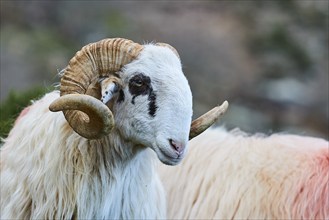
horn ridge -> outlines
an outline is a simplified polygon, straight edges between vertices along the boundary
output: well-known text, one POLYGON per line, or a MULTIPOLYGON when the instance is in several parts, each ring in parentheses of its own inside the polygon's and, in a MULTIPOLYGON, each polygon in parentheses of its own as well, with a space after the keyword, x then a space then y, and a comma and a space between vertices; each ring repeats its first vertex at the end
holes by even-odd
POLYGON ((73 94, 62 96, 53 102, 48 108, 53 112, 66 110, 64 114, 71 127, 80 135, 86 138, 91 139, 101 138, 103 136, 109 133, 113 127, 114 123, 113 114, 106 105, 100 105, 101 101, 89 95, 73 94))
MULTIPOLYGON (((93 84, 101 77, 108 76, 120 70, 125 65, 137 58, 143 47, 142 45, 133 42, 133 41, 121 38, 107 38, 94 43, 91 43, 83 47, 75 55, 70 61, 68 66, 65 70, 61 79, 60 98, 64 97, 71 94, 81 94, 81 99, 64 99, 56 104, 56 109, 63 112, 66 119, 73 129, 82 136, 87 137, 101 137, 93 132, 95 130, 102 135, 107 134, 112 129, 100 125, 99 122, 91 122, 94 120, 98 121, 106 119, 101 115, 92 115, 95 114, 105 114, 104 111, 92 111, 88 113, 90 119, 88 123, 87 122, 85 113, 80 112, 87 108, 79 109, 80 107, 88 104, 97 105, 95 108, 103 109, 105 107, 110 111, 107 106, 100 102, 83 101, 84 99, 89 100, 88 95, 84 95, 88 90, 89 86, 93 84), (75 108, 67 108, 64 101, 73 102, 72 100, 86 104, 74 104, 75 108), (96 129, 100 126, 101 130, 96 129), (88 133, 93 133, 92 135, 88 133)), ((101 122, 108 126, 114 126, 114 123, 109 123, 101 122)), ((94 96, 97 101, 97 94, 88 94, 94 96)), ((106 113, 108 118, 110 113, 106 113)))

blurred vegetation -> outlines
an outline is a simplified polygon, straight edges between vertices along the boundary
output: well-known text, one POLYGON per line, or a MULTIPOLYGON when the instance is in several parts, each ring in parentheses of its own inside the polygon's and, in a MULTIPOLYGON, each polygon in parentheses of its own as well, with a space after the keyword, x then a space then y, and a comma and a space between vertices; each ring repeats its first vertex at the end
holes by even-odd
POLYGON ((12 91, 11 90, 9 94, 7 97, 0 105, 0 136, 1 138, 5 138, 8 134, 20 112, 27 106, 31 105, 31 100, 35 100, 39 98, 48 91, 47 90, 47 89, 43 87, 35 87, 22 92, 12 91))
POLYGON ((230 102, 230 109, 222 121, 228 129, 238 127, 247 132, 284 132, 313 135, 328 138, 328 124, 329 120, 328 107, 328 17, 329 1, 325 0, 272 0, 262 1, 258 0, 238 1, 175 1, 165 0, 160 1, 0 1, 1 43, 1 72, 0 89, 1 112, 9 103, 13 109, 11 114, 1 113, 1 136, 6 135, 19 111, 35 97, 29 97, 25 91, 33 85, 42 85, 49 86, 59 81, 57 73, 67 65, 70 59, 80 48, 88 43, 111 37, 124 37, 140 43, 149 42, 166 42, 178 49, 183 65, 183 69, 193 92, 193 110, 196 117, 226 99, 230 102), (26 101, 21 106, 16 99, 20 95, 26 95, 26 101))
POLYGON ((279 61, 281 62, 275 62, 276 60, 272 58, 264 70, 265 74, 264 76, 272 78, 278 78, 291 75, 292 71, 287 71, 283 68, 284 62, 282 62, 282 58, 286 63, 290 63, 293 67, 299 71, 295 71, 300 75, 305 75, 309 74, 309 70, 312 64, 312 61, 305 50, 302 45, 301 45, 293 39, 292 35, 285 26, 281 24, 277 24, 271 29, 269 33, 264 33, 251 37, 250 42, 250 50, 260 57, 267 55, 278 56, 281 58, 279 61))

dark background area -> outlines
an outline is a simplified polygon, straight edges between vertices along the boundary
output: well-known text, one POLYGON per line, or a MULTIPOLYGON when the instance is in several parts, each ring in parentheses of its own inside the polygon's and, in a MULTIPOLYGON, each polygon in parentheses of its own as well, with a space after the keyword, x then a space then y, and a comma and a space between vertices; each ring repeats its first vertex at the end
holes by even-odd
POLYGON ((30 99, 37 97, 42 93, 53 90, 53 85, 59 81, 57 73, 66 66, 71 57, 84 45, 104 38, 121 37, 127 38, 139 43, 152 42, 166 42, 175 47, 181 56, 185 74, 189 81, 194 98, 194 113, 196 117, 226 99, 230 102, 229 111, 220 123, 230 129, 238 127, 249 133, 261 132, 267 134, 279 132, 318 136, 328 139, 328 41, 328 0, 236 1, 15 1, 1 1, 1 36, 0 40, 1 82, 0 106, 1 114, 1 136, 5 136, 15 117, 24 105, 28 105, 30 99))

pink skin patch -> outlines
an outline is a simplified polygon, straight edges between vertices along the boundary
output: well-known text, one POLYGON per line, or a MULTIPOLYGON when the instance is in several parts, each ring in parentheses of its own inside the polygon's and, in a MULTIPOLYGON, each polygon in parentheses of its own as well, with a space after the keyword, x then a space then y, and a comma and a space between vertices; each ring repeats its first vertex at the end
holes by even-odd
POLYGON ((32 106, 27 106, 29 107, 24 108, 19 115, 17 119, 16 119, 14 124, 15 124, 23 117, 28 113, 31 107, 32 106))
POLYGON ((314 152, 313 159, 305 172, 304 176, 300 176, 299 192, 296 196, 293 206, 294 213, 298 215, 292 217, 298 218, 311 219, 328 219, 329 215, 329 183, 328 185, 329 177, 329 155, 328 142, 326 148, 318 150, 314 152))

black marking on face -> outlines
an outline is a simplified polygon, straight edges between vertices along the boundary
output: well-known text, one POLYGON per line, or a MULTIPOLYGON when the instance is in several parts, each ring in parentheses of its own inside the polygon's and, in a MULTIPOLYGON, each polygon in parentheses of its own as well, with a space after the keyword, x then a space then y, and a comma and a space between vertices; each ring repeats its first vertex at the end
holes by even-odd
POLYGON ((144 75, 140 73, 132 77, 129 81, 129 92, 133 95, 132 104, 134 104, 134 98, 140 95, 147 95, 149 92, 151 85, 151 81, 149 77, 144 75))
POLYGON ((119 103, 123 102, 125 100, 125 96, 123 91, 124 90, 120 89, 119 94, 117 101, 119 103))
POLYGON ((139 73, 131 78, 129 81, 129 91, 132 95, 133 97, 131 101, 132 104, 135 104, 135 98, 140 95, 148 95, 149 107, 149 114, 153 117, 154 117, 157 109, 158 108, 156 104, 156 94, 155 94, 151 85, 151 81, 150 77, 146 76, 141 73, 139 73))
POLYGON ((158 107, 157 108, 156 101, 156 95, 153 90, 154 89, 150 90, 149 97, 148 96, 149 104, 149 114, 153 117, 155 117, 155 114, 158 107))

